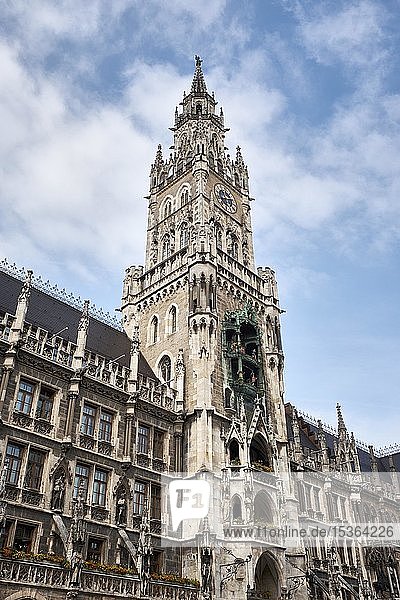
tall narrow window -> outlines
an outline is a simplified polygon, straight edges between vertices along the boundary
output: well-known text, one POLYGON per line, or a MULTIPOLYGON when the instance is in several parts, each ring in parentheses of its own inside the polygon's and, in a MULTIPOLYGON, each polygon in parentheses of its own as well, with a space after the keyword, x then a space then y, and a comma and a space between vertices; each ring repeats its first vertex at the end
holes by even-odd
POLYGON ((153 484, 151 486, 151 508, 150 513, 152 518, 160 520, 161 518, 161 486, 153 484))
POLYGON ((24 447, 21 446, 10 441, 7 446, 5 460, 5 464, 7 465, 6 476, 6 482, 14 485, 18 485, 21 469, 24 447))
POLYGON ((187 188, 183 190, 180 197, 180 203, 181 207, 185 205, 188 202, 189 198, 189 192, 187 188))
POLYGON ((93 484, 93 488, 92 503, 99 506, 106 506, 106 501, 107 483, 108 475, 106 471, 96 468, 95 471, 93 484))
POLYGON ((85 500, 87 496, 89 476, 89 467, 81 464, 76 464, 74 483, 73 497, 77 499, 79 491, 81 488, 85 500))
POLYGON ((95 427, 96 413, 97 411, 95 407, 85 404, 83 408, 81 424, 80 431, 81 433, 86 435, 93 436, 95 427))
POLYGON ((172 333, 176 332, 177 328, 177 310, 175 306, 172 306, 169 312, 169 319, 170 333, 172 333))
POLYGON ((35 386, 31 383, 21 379, 19 387, 15 409, 25 414, 30 414, 31 411, 35 386))
POLYGON ((35 534, 36 526, 18 522, 16 528, 14 537, 13 548, 15 550, 25 552, 31 552, 35 534))
POLYGON ((41 451, 34 448, 31 448, 29 452, 24 483, 24 487, 36 490, 40 490, 41 486, 43 470, 45 458, 45 454, 41 451))
POLYGON ((164 215, 163 213, 164 218, 168 217, 171 213, 172 209, 172 205, 170 201, 167 201, 164 207, 164 215))
POLYGON ((39 418, 50 421, 53 407, 53 403, 54 391, 50 389, 46 388, 42 386, 40 390, 39 396, 36 409, 36 418, 39 418))
POLYGON ((158 340, 158 319, 155 315, 151 320, 150 327, 150 343, 156 343, 158 340))
POLYGON ((103 558, 103 552, 104 540, 92 537, 89 537, 88 541, 86 557, 88 561, 97 563, 101 563, 103 558))
POLYGON ((141 425, 139 425, 138 430, 138 437, 137 450, 138 452, 143 454, 147 454, 149 450, 149 437, 150 431, 148 427, 141 425))
POLYGON ((146 496, 147 486, 145 482, 136 481, 134 485, 133 506, 133 511, 135 515, 142 515, 144 509, 146 496))
POLYGON ((185 223, 184 223, 181 228, 180 233, 180 247, 181 249, 187 246, 189 241, 188 230, 187 224, 185 223))
POLYGON ((99 440, 102 441, 111 442, 112 432, 112 427, 113 415, 105 411, 101 411, 99 425, 99 440))

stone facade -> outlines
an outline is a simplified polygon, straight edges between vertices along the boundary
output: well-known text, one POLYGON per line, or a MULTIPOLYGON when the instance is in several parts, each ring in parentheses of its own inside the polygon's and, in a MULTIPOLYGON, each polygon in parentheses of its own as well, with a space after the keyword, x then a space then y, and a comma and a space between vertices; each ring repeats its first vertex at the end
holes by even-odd
POLYGON ((2 471, 0 480, 1 534, 1 599, 50 598, 181 598, 290 599, 295 598, 399 598, 399 546, 354 543, 344 546, 330 538, 316 546, 302 539, 288 545, 284 527, 309 529, 323 524, 396 523, 399 519, 399 481, 400 453, 396 447, 379 454, 358 444, 347 429, 339 406, 337 430, 333 431, 284 402, 284 364, 277 285, 273 269, 254 265, 248 170, 239 147, 233 160, 226 151, 224 114, 207 88, 198 56, 191 89, 175 112, 173 152, 165 159, 159 146, 151 169, 145 266, 130 266, 124 275, 122 305, 123 330, 85 303, 64 296, 37 279, 2 262, 0 273, 0 356, 2 363, 0 390, 2 471), (181 472, 213 481, 210 518, 204 518, 182 549, 168 545, 171 525, 160 476, 181 472), (266 538, 265 530, 277 529, 276 539, 266 538))

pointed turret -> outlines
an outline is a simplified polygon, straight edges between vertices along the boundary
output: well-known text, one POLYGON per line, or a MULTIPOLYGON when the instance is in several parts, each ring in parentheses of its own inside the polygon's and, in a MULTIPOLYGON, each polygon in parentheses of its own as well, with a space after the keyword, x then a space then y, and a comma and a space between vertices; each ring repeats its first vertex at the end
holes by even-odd
POLYGON ((202 60, 197 54, 195 57, 195 70, 191 88, 191 93, 195 95, 207 93, 207 89, 204 77, 201 66, 202 60))
POLYGON ((154 166, 157 168, 158 168, 162 167, 164 163, 161 144, 158 144, 157 150, 155 158, 154 166))
POLYGON ((337 414, 337 427, 338 435, 339 439, 347 436, 347 430, 342 413, 340 404, 338 402, 336 406, 337 414))

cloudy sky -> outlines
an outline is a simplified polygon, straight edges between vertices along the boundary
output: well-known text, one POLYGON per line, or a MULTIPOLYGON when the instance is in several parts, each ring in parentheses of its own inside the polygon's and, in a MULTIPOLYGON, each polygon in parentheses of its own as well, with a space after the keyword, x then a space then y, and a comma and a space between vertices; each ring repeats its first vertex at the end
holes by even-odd
POLYGON ((201 54, 208 88, 214 91, 231 129, 226 140, 231 151, 239 143, 250 171, 257 264, 272 266, 277 271, 282 306, 287 310, 282 323, 286 355, 286 400, 335 425, 335 404, 340 401, 349 428, 360 438, 381 446, 397 441, 400 420, 399 397, 400 380, 399 283, 400 181, 399 0, 336 0, 320 2, 312 0, 57 0, 2 0, 0 58, 0 255, 112 311, 119 305, 124 267, 143 262, 149 167, 159 142, 169 148, 174 109, 192 80, 194 54, 201 54))

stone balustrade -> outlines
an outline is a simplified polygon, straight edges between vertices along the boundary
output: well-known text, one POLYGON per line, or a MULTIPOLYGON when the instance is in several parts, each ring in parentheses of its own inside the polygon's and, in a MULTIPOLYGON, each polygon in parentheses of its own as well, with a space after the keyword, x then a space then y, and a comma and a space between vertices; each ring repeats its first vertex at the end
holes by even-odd
MULTIPOLYGON (((98 597, 98 594, 102 594, 102 598, 140 598, 140 583, 138 578, 131 575, 115 575, 86 570, 82 570, 80 586, 73 588, 69 587, 70 572, 68 568, 46 563, 12 559, 0 558, 0 580, 5 583, 16 584, 35 585, 39 587, 57 589, 60 593, 60 598, 65 598, 66 590, 75 589, 79 598, 85 599, 98 597)), ((177 584, 159 581, 149 581, 148 597, 163 600, 199 600, 199 589, 194 586, 177 584)))

